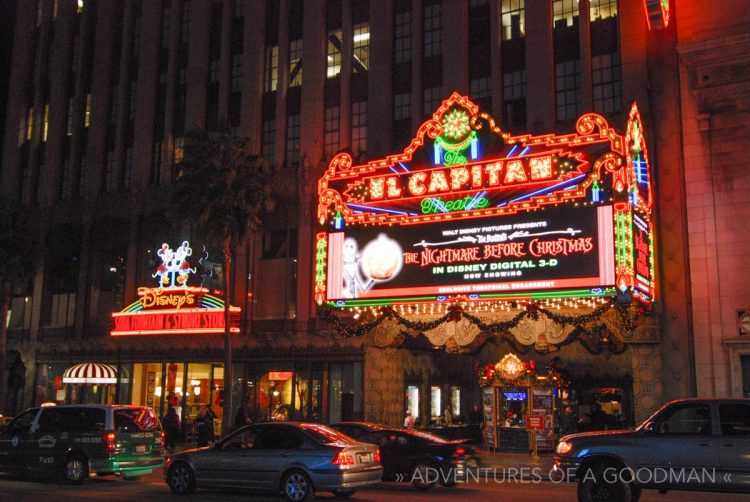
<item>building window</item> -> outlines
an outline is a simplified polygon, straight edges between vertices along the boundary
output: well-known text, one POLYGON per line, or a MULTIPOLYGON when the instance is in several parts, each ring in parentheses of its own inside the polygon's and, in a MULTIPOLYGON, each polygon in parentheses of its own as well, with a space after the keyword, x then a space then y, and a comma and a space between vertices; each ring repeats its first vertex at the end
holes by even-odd
POLYGON ((244 0, 234 0, 233 5, 233 17, 237 18, 240 17, 244 16, 244 12, 245 4, 244 0))
POLYGON ((209 64, 209 83, 219 83, 219 73, 220 59, 212 59, 209 64))
POLYGON ((558 28, 571 27, 578 23, 579 9, 578 10, 579 0, 553 0, 553 27, 558 28))
POLYGON ((365 72, 369 67, 369 52, 370 32, 369 23, 362 23, 354 26, 353 31, 353 61, 352 63, 353 71, 358 72, 365 72))
POLYGON ((154 185, 159 184, 161 175, 162 160, 163 150, 163 143, 160 141, 153 143, 152 163, 153 169, 152 167, 150 182, 154 185))
POLYGON ((509 40, 523 38, 525 35, 525 0, 502 0, 501 8, 502 30, 502 40, 509 40))
POLYGON ((181 24, 180 43, 187 43, 189 35, 190 25, 190 3, 187 1, 185 1, 182 6, 182 17, 181 24))
POLYGON ((69 97, 68 102, 67 112, 66 135, 68 136, 72 136, 73 132, 74 105, 74 99, 71 97, 69 97))
POLYGON ((431 415, 433 418, 442 416, 441 397, 441 387, 433 385, 430 390, 431 390, 431 405, 430 409, 431 411, 431 415))
POLYGON ((77 0, 77 11, 75 11, 79 14, 83 12, 84 8, 84 0, 77 0))
POLYGON ((270 119, 268 120, 264 120, 262 124, 262 139, 261 152, 271 167, 275 164, 275 138, 276 132, 275 123, 275 119, 270 119))
POLYGON ((137 81, 131 81, 130 84, 130 90, 129 88, 130 96, 128 114, 128 119, 130 122, 134 121, 136 109, 136 99, 137 85, 137 81))
POLYGON ((302 67, 303 45, 303 40, 301 39, 290 41, 290 63, 289 67, 290 69, 289 86, 292 87, 300 86, 302 83, 302 67))
POLYGON ((59 0, 53 0, 53 18, 57 18, 59 10, 59 0))
POLYGON ((423 94, 423 115, 426 117, 431 116, 438 107, 441 97, 441 87, 434 87, 432 88, 424 89, 423 94))
POLYGON ((367 147, 367 102, 356 102, 352 104, 352 118, 351 125, 352 129, 351 136, 352 150, 355 154, 358 153, 365 152, 367 147))
POLYGON ((407 411, 413 416, 415 420, 419 418, 420 414, 420 404, 419 387, 414 385, 409 385, 407 388, 407 411))
POLYGON ((33 133, 34 117, 34 108, 30 106, 27 110, 26 129, 26 134, 25 136, 27 141, 31 141, 33 133))
POLYGON ((411 11, 396 13, 394 17, 394 63, 405 63, 411 61, 411 11))
POLYGON ((440 3, 424 6, 423 17, 424 49, 424 56, 427 57, 438 55, 442 53, 442 24, 441 7, 440 3))
POLYGON ((278 46, 266 47, 266 55, 264 75, 264 92, 272 92, 276 91, 278 82, 279 52, 278 46))
POLYGON ((592 69, 593 103, 594 111, 601 113, 616 113, 621 111, 622 92, 621 87, 621 70, 619 56, 618 52, 596 56, 592 56, 592 69))
POLYGON ((243 55, 240 54, 232 56, 231 78, 232 88, 232 92, 240 92, 242 85, 242 56, 243 55))
POLYGON ((124 173, 123 180, 123 186, 125 189, 129 189, 131 185, 132 178, 133 160, 133 147, 128 147, 125 151, 124 173))
POLYGON ((340 137, 339 133, 340 129, 340 111, 339 107, 330 107, 325 109, 324 136, 324 151, 326 159, 330 159, 339 149, 340 141, 340 137))
POLYGON ((174 150, 173 161, 175 165, 179 164, 183 161, 184 157, 184 137, 178 137, 174 139, 174 150))
POLYGON ((394 95, 394 102, 393 119, 396 120, 408 119, 411 115, 411 94, 407 92, 407 93, 398 94, 394 95))
POLYGON ((18 132, 18 147, 22 146, 27 140, 26 139, 27 134, 26 133, 26 123, 27 119, 26 114, 22 114, 20 118, 18 132))
POLYGON ((44 113, 42 127, 42 142, 47 142, 49 123, 49 104, 44 104, 44 113))
POLYGON ((84 118, 84 127, 88 128, 89 126, 90 128, 91 120, 91 95, 90 93, 86 95, 85 115, 84 118))
POLYGON ((108 193, 112 193, 116 191, 116 178, 117 178, 115 170, 115 154, 114 150, 109 150, 106 155, 105 174, 105 191, 108 193))
POLYGON ((594 21, 606 19, 618 16, 618 11, 617 0, 589 0, 590 17, 590 21, 594 22, 594 21))
POLYGON ((509 125, 517 127, 524 127, 526 124, 526 96, 527 92, 526 73, 525 69, 520 71, 508 72, 503 75, 504 85, 503 92, 505 119, 509 125))
POLYGON ((474 79, 470 81, 470 93, 472 97, 476 99, 488 97, 491 95, 491 80, 488 76, 487 77, 474 79))
POLYGON ((161 36, 160 45, 163 50, 169 47, 170 20, 170 8, 165 7, 163 11, 162 17, 161 28, 161 36))
POLYGON ((342 30, 334 30, 336 31, 329 32, 327 44, 327 78, 333 78, 339 75, 341 71, 341 50, 342 30))
POLYGON ((118 107, 118 99, 119 87, 114 85, 111 89, 110 102, 110 115, 109 119, 110 125, 115 126, 117 121, 118 107))
POLYGON ((555 64, 556 96, 557 120, 572 120, 578 117, 580 113, 581 95, 581 82, 580 59, 560 62, 555 64))
POLYGON ((300 115, 298 114, 287 116, 286 145, 286 162, 288 166, 299 166, 300 141, 300 115))

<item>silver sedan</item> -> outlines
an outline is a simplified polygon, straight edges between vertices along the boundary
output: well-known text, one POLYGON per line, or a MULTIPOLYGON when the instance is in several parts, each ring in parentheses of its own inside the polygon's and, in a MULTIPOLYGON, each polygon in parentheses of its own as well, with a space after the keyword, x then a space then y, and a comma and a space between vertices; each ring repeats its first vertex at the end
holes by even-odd
POLYGON ((197 488, 245 488, 249 491, 266 491, 283 494, 287 500, 296 502, 312 500, 316 491, 329 491, 340 497, 350 496, 359 488, 380 482, 382 475, 378 446, 359 442, 327 426, 313 423, 284 422, 250 425, 237 430, 211 447, 183 451, 168 458, 164 470, 164 478, 175 494, 189 494, 197 488))

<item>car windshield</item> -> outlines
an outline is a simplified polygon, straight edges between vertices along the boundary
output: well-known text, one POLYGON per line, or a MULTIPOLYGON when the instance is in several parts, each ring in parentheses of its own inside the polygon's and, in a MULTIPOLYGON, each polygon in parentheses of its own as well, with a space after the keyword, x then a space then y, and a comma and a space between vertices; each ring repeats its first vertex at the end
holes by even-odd
POLYGON ((328 426, 317 424, 302 424, 299 426, 317 441, 324 444, 337 443, 351 443, 356 442, 354 439, 328 426))
POLYGON ((129 407, 127 408, 118 408, 114 410, 114 422, 115 430, 119 431, 128 432, 157 431, 160 430, 160 423, 158 418, 150 408, 140 407, 129 407))

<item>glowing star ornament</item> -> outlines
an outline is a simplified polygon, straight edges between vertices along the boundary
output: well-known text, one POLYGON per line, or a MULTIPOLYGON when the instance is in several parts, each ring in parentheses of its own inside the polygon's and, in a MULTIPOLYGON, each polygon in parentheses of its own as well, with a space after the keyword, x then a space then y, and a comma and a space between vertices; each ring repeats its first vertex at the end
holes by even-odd
POLYGON ((455 109, 444 116, 442 124, 444 135, 448 138, 455 140, 459 140, 466 136, 470 131, 468 114, 462 110, 455 109))

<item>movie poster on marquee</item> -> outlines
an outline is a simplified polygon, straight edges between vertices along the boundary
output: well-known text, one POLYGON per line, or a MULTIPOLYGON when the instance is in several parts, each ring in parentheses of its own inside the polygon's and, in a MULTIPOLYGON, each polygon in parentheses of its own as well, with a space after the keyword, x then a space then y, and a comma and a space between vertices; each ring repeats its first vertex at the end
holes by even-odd
POLYGON ((615 284, 612 206, 582 207, 561 207, 497 218, 470 219, 390 227, 354 226, 328 235, 328 299, 379 298, 422 295, 429 296, 492 293, 506 293, 573 288, 593 288, 611 286, 615 284))

